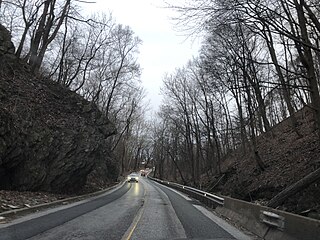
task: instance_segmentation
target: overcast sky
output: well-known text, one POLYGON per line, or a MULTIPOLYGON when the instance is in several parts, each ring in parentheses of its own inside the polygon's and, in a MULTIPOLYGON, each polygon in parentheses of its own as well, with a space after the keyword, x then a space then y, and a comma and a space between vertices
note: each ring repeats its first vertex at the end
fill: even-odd
POLYGON ((170 18, 177 15, 171 10, 163 8, 163 0, 95 0, 95 4, 85 4, 86 9, 97 12, 101 11, 112 12, 112 15, 118 24, 128 25, 143 42, 140 48, 139 60, 142 70, 141 80, 143 85, 147 92, 147 100, 150 100, 150 105, 153 111, 157 110, 161 102, 160 89, 163 77, 165 73, 172 73, 176 68, 184 66, 192 57, 197 55, 199 46, 199 42, 188 38, 174 29, 173 23, 170 18))

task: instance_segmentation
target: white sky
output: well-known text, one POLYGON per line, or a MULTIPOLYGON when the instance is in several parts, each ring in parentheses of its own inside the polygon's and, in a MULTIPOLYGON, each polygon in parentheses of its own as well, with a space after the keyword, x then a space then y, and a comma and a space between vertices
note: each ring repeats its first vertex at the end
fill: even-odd
MULTIPOLYGON (((112 16, 118 24, 128 25, 143 42, 140 47, 139 62, 142 69, 142 73, 141 77, 142 83, 147 92, 146 101, 150 100, 150 106, 153 111, 157 111, 161 103, 160 88, 162 85, 162 80, 165 73, 171 73, 177 68, 182 67, 194 56, 196 56, 199 48, 199 42, 188 38, 180 33, 174 30, 173 22, 169 19, 177 14, 169 9, 162 8, 163 4, 163 0, 95 0, 96 4, 84 4, 85 9, 97 12, 103 11, 108 12, 112 12, 112 16)), ((177 1, 172 0, 175 4, 177 1)))

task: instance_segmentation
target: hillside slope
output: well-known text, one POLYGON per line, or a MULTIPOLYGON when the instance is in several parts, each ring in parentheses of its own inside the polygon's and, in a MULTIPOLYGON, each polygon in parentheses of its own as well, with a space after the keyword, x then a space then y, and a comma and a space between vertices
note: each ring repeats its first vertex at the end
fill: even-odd
MULTIPOLYGON (((212 191, 249 201, 265 204, 277 194, 289 186, 306 176, 320 167, 320 149, 319 138, 314 130, 314 122, 312 112, 307 106, 295 114, 299 123, 298 130, 304 136, 300 139, 291 127, 289 118, 272 128, 272 133, 262 135, 258 139, 258 150, 262 159, 267 166, 266 171, 260 171, 256 166, 253 156, 249 153, 244 153, 239 150, 231 154, 225 161, 223 165, 223 170, 225 175, 220 185, 213 189, 212 191)), ((320 180, 307 188, 291 197, 279 208, 296 213, 305 213, 310 215, 320 213, 320 180)))

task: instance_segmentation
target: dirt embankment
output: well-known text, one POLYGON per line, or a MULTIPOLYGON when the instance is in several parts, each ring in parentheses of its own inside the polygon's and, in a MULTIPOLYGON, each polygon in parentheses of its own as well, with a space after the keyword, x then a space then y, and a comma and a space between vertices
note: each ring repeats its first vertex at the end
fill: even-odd
MULTIPOLYGON (((219 185, 212 192, 221 192, 221 194, 230 196, 248 201, 265 204, 277 194, 286 188, 320 167, 320 148, 319 137, 314 129, 314 122, 312 112, 310 108, 306 107, 296 113, 298 124, 298 130, 303 137, 299 137, 292 129, 289 118, 272 128, 272 133, 264 134, 258 138, 258 150, 261 158, 267 167, 265 171, 260 171, 256 165, 252 154, 238 150, 230 155, 223 163, 223 170, 225 175, 219 185)), ((318 181, 291 197, 279 208, 288 211, 301 214, 319 215, 320 211, 320 181, 318 181)))

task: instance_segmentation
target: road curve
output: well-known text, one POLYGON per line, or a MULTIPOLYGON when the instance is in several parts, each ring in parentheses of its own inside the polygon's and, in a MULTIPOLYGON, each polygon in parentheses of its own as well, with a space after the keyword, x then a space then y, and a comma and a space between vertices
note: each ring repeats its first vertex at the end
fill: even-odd
POLYGON ((31 215, 25 219, 16 221, 10 224, 0 226, 0 240, 18 240, 22 239, 37 240, 44 239, 48 240, 103 239, 135 240, 182 239, 237 239, 244 240, 251 239, 214 215, 206 209, 198 202, 178 192, 156 183, 141 176, 139 183, 126 183, 122 186, 110 192, 86 201, 53 210, 36 215, 31 215))

